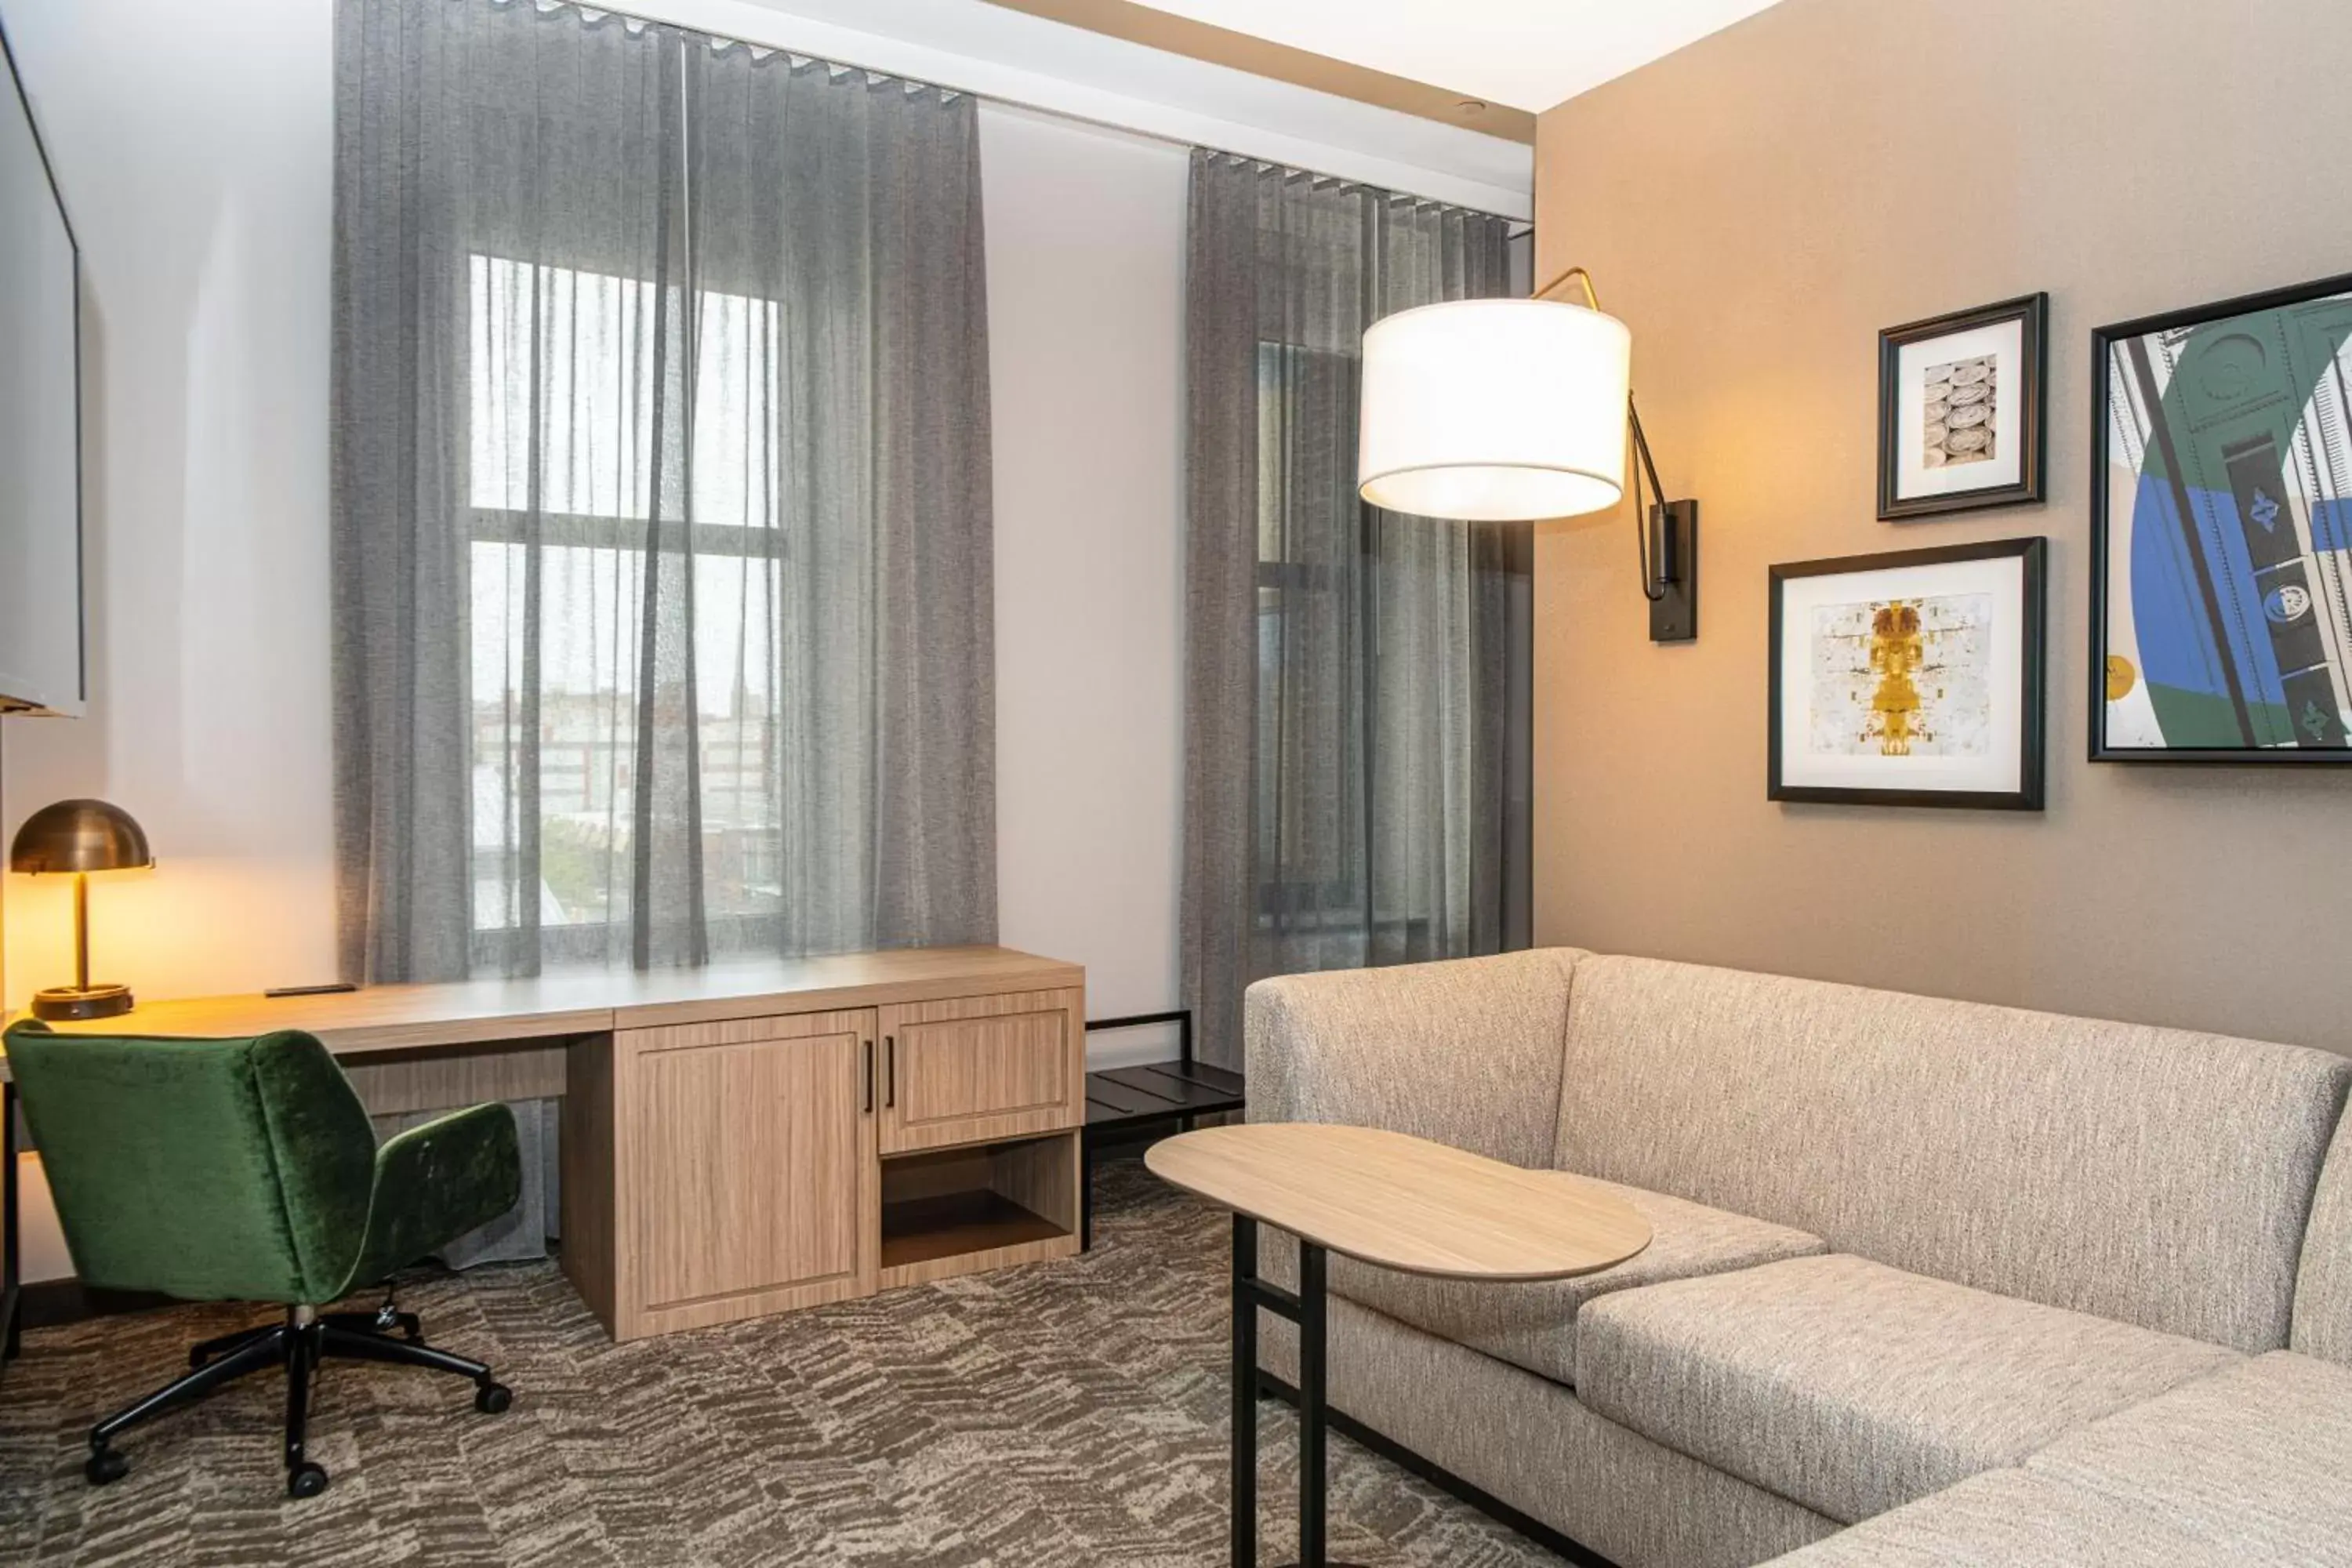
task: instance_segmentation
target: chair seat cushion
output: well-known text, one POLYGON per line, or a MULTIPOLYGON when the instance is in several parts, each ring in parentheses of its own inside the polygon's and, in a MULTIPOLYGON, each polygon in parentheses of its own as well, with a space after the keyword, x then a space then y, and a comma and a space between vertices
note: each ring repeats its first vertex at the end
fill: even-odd
POLYGON ((1628 1203, 1653 1225, 1654 1239, 1641 1254, 1612 1268, 1567 1280, 1538 1283, 1475 1283, 1402 1273, 1334 1257, 1330 1261, 1328 1289, 1366 1307, 1567 1385, 1575 1380, 1577 1317, 1584 1304, 1603 1294, 1826 1252, 1826 1243, 1808 1233, 1633 1187, 1592 1180, 1590 1185, 1628 1203))
POLYGON ((1990 1469, 2014 1464, 2068 1431, 2242 1359, 2234 1351, 2080 1313, 2006 1298, 1841 1254, 1615 1293, 1590 1304, 1580 1317, 1575 1387, 1586 1405, 1637 1432, 1846 1523, 1867 1518, 1990 1469))
POLYGON ((2352 1368, 2282 1351, 2238 1364, 2070 1433, 2026 1461, 2025 1469, 2041 1478, 2103 1493, 2175 1530, 2219 1538, 2244 1550, 2246 1561, 2352 1563, 2352 1368))
POLYGON ((2342 1564, 2346 1559, 2188 1530, 2105 1493, 2053 1480, 2024 1468, 2002 1468, 1976 1476, 1934 1495, 1876 1517, 1815 1544, 1770 1560, 1766 1568, 2307 1568, 2319 1563, 2342 1564))

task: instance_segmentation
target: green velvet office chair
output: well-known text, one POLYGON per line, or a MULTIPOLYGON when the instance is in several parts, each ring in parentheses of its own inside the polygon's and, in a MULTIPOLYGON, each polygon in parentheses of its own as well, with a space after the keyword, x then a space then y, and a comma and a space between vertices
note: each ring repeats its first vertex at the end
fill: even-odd
POLYGON ((90 1287, 160 1292, 188 1300, 237 1300, 283 1303, 286 1320, 194 1346, 188 1374, 95 1425, 85 1474, 94 1486, 119 1479, 129 1467, 110 1442, 121 1430, 251 1373, 283 1363, 289 1373, 284 1456, 289 1493, 305 1499, 326 1489, 328 1473, 303 1452, 310 1384, 323 1358, 340 1357, 425 1367, 471 1379, 478 1410, 497 1415, 512 1400, 486 1365, 424 1345, 419 1321, 386 1300, 376 1312, 321 1311, 511 1208, 520 1194, 520 1171, 514 1118, 503 1104, 478 1105, 402 1132, 377 1147, 371 1122, 348 1079, 317 1038, 293 1030, 231 1041, 61 1035, 27 1021, 6 1031, 6 1054, 79 1276, 90 1287))

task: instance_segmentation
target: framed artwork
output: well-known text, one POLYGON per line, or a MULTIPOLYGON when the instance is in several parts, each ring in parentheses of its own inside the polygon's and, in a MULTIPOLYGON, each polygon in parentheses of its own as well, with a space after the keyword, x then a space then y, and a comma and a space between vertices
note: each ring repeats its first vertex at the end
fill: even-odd
POLYGON ((2043 805, 2044 539, 2034 537, 1779 565, 1770 568, 1769 798, 1778 801, 2038 810, 2043 805))
POLYGON ((2352 275, 2099 329, 2094 335, 2091 759, 2097 761, 2342 763, 2352 761, 2352 407, 2347 405, 2352 365, 2352 275))
POLYGON ((1887 330, 1880 334, 1878 471, 1880 520, 1895 521, 2042 500, 2045 466, 2046 292, 1887 330))

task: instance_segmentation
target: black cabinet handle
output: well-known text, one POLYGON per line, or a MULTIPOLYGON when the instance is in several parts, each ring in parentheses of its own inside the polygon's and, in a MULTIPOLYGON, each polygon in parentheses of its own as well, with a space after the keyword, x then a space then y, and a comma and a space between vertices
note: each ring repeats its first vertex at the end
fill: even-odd
POLYGON ((896 1077, 895 1036, 886 1036, 885 1045, 886 1054, 886 1107, 895 1107, 895 1084, 896 1077))
POLYGON ((864 1085, 864 1113, 870 1114, 874 1110, 875 1071, 874 1045, 871 1039, 863 1041, 864 1085))

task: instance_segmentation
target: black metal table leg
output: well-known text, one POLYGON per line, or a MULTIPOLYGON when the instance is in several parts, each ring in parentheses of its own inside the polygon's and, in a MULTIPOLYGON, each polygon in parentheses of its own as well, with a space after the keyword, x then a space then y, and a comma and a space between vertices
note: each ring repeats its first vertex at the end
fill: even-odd
POLYGON ((1232 1568, 1255 1568, 1256 1536, 1257 1292, 1258 1224, 1253 1217, 1235 1212, 1233 1226, 1233 1355, 1232 1376, 1232 1568))
POLYGON ((1327 1568, 1326 1422, 1327 1418, 1326 1249, 1302 1239, 1299 1246, 1299 1568, 1327 1568))
POLYGON ((1233 1267, 1232 1562, 1234 1568, 1256 1568, 1256 1402, 1259 1391, 1257 1311, 1262 1308, 1293 1321, 1299 1329, 1299 1560, 1292 1568, 1349 1568, 1328 1560, 1328 1494, 1326 1467, 1328 1423, 1327 1249, 1301 1239, 1299 1246, 1299 1290, 1295 1294, 1257 1278, 1258 1220, 1237 1212, 1234 1215, 1233 1267))

